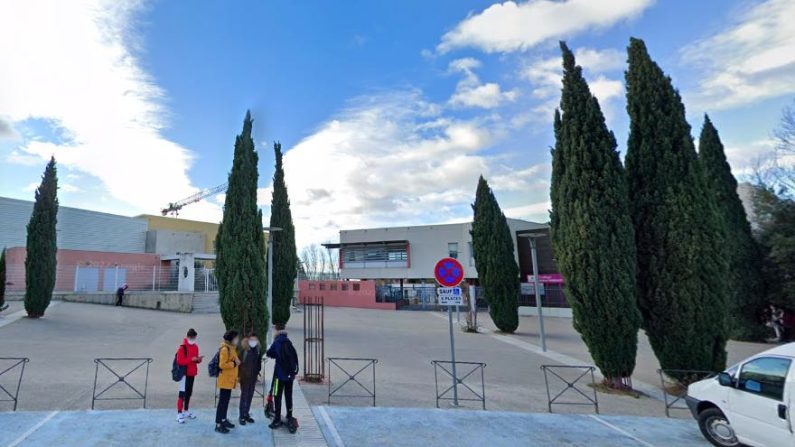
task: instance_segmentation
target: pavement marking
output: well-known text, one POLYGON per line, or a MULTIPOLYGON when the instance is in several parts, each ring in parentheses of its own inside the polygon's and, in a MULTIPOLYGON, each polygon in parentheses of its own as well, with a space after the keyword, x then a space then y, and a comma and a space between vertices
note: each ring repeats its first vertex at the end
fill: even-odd
POLYGON ((6 447, 15 447, 19 445, 24 441, 37 430, 43 426, 55 416, 60 412, 56 410, 51 412, 44 418, 15 440, 6 447))
POLYGON ((330 433, 337 447, 346 447, 342 439, 337 430, 335 425, 328 414, 324 406, 316 407, 321 415, 324 424, 330 433))
POLYGON ((593 419, 614 430, 634 440, 640 444, 647 447, 655 447, 654 445, 641 439, 618 427, 602 419, 595 415, 588 415, 593 419))

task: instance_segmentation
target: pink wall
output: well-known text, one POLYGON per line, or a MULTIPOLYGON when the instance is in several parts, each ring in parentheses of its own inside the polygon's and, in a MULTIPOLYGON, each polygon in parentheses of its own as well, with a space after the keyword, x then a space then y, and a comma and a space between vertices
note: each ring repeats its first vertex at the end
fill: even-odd
MULTIPOLYGON (((152 266, 161 266, 160 255, 148 253, 119 253, 58 249, 57 254, 57 267, 55 291, 74 291, 76 266, 85 267, 127 267, 127 282, 132 286, 139 283, 146 284, 152 284, 152 266)), ((7 286, 7 291, 23 291, 25 286, 25 271, 24 267, 26 252, 24 247, 7 248, 6 259, 7 283, 13 283, 7 286)), ((102 289, 102 275, 100 275, 99 289, 102 289)))
POLYGON ((375 281, 327 281, 301 280, 299 283, 299 302, 303 303, 305 297, 323 297, 325 306, 338 307, 347 307, 392 310, 396 309, 396 303, 382 303, 376 302, 375 281))

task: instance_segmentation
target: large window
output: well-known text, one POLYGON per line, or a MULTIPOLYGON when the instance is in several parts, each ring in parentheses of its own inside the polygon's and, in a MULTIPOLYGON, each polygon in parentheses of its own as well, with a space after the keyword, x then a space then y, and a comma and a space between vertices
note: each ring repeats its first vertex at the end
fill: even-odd
POLYGON ((450 242, 452 243, 448 243, 448 255, 449 257, 454 259, 458 259, 458 243, 456 242, 450 242))
POLYGON ((399 245, 378 245, 356 246, 345 246, 342 250, 343 261, 345 268, 376 268, 407 267, 408 263, 408 250, 405 244, 399 245))
POLYGON ((763 357, 751 361, 743 365, 740 374, 738 382, 738 389, 782 401, 787 374, 792 360, 774 357, 763 357))

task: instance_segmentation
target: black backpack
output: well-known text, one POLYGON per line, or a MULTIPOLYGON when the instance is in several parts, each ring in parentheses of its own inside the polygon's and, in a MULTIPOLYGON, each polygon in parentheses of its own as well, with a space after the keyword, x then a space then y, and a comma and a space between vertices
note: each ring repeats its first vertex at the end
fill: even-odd
POLYGON ((208 364, 208 375, 211 377, 218 377, 220 374, 220 369, 219 364, 220 360, 219 357, 220 353, 220 349, 219 349, 208 364))
POLYGON ((279 361, 281 369, 289 376, 289 380, 294 379, 299 370, 298 358, 297 353, 291 341, 288 339, 282 343, 279 361))
MULTIPOLYGON (((171 372, 173 381, 177 382, 181 381, 184 376, 186 375, 187 371, 187 366, 178 365, 177 360, 177 354, 175 353, 174 359, 172 363, 172 368, 171 372)), ((184 351, 185 356, 187 357, 187 347, 183 343, 182 347, 184 351)))

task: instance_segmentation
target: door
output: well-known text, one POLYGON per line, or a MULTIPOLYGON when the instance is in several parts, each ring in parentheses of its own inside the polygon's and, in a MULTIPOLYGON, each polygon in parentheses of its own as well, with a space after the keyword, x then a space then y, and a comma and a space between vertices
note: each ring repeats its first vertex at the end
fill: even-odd
POLYGON ((125 268, 109 267, 104 269, 103 282, 103 291, 108 292, 116 292, 117 289, 126 283, 126 279, 127 269, 125 268))
POLYGON ((99 276, 99 269, 92 267, 78 267, 76 272, 75 289, 76 292, 96 292, 98 288, 99 276))
POLYGON ((790 447, 795 439, 792 433, 789 419, 791 410, 787 407, 791 390, 786 389, 788 375, 792 360, 788 358, 770 356, 757 358, 747 362, 741 366, 736 386, 729 394, 729 410, 727 415, 740 441, 752 445, 771 447, 786 446, 790 447))

